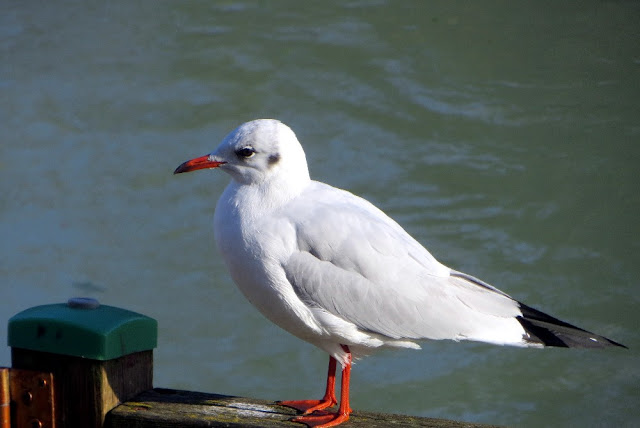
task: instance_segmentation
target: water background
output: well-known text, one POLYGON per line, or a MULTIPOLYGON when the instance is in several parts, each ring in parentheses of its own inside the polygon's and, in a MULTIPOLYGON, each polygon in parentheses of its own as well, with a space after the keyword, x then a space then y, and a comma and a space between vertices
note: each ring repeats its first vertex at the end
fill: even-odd
MULTIPOLYGON (((368 1, 276 2, 62 1, 0 3, 0 324, 24 308, 85 296, 152 316, 159 321, 159 345, 155 353, 155 385, 269 399, 313 398, 322 394, 327 355, 271 325, 244 300, 227 275, 213 241, 212 218, 215 202, 229 179, 223 173, 211 171, 172 177, 172 170, 183 161, 212 151, 225 134, 242 122, 261 117, 279 118, 292 127, 304 145, 313 177, 366 197, 391 215, 447 265, 482 278, 532 306, 629 345, 630 350, 527 350, 469 343, 427 342, 421 351, 384 352, 357 363, 352 374, 352 408, 519 426, 637 426, 640 422, 640 338, 639 176, 640 146, 640 3, 624 1, 545 2, 476 2, 368 1)), ((0 365, 10 365, 10 348, 1 345, 0 365)), ((0 329, 0 343, 6 344, 6 329, 0 329)))

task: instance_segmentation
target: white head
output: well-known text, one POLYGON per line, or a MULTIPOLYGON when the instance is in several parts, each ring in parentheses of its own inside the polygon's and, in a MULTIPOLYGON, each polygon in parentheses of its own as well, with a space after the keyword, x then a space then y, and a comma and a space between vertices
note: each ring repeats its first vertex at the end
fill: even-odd
POLYGON ((184 162, 175 170, 174 174, 209 168, 219 168, 230 174, 235 182, 242 185, 268 184, 275 179, 293 183, 309 181, 309 175, 305 154, 293 131, 287 126, 279 121, 271 119, 257 119, 243 124, 227 135, 215 151, 210 154, 184 162))

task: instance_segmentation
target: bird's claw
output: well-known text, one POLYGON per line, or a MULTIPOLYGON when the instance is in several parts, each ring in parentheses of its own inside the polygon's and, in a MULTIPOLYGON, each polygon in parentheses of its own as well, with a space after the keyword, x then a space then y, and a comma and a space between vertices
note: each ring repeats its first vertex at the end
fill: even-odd
POLYGON ((337 400, 334 398, 328 398, 330 399, 314 400, 299 400, 279 401, 278 404, 296 409, 297 410, 303 412, 303 415, 308 415, 317 411, 319 411, 337 404, 337 400))
POLYGON ((348 420, 349 418, 349 414, 336 412, 336 413, 322 411, 318 411, 313 414, 299 416, 291 419, 291 421, 306 424, 308 427, 323 428, 336 426, 348 420))

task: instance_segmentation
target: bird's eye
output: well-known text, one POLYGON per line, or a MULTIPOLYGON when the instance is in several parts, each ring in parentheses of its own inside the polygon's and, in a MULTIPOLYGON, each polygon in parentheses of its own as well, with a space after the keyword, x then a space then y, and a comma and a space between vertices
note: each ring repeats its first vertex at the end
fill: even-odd
POLYGON ((238 156, 242 158, 249 158, 253 156, 255 154, 255 150, 251 147, 245 147, 240 149, 239 149, 235 152, 237 156, 238 156))

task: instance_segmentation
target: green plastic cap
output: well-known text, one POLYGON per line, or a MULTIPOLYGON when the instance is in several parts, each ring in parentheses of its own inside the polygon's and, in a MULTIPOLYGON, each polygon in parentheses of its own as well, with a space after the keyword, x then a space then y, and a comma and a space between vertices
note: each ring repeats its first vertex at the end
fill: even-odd
POLYGON ((8 333, 8 345, 12 347, 99 360, 111 360, 131 353, 151 350, 157 346, 157 320, 131 311, 105 305, 100 305, 97 300, 85 298, 73 298, 66 304, 53 304, 34 307, 18 313, 9 320, 8 333))

